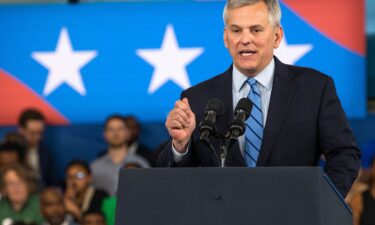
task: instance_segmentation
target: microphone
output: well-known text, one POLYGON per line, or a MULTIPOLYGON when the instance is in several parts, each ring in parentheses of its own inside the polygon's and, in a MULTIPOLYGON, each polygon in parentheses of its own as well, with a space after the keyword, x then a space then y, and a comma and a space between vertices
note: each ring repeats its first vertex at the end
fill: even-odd
POLYGON ((223 102, 219 99, 215 98, 209 100, 206 106, 203 120, 200 123, 199 127, 201 132, 200 139, 201 140, 207 140, 209 136, 213 135, 214 130, 214 126, 220 114, 223 109, 223 102))
POLYGON ((247 98, 244 98, 240 99, 235 109, 234 116, 234 121, 230 124, 229 131, 229 139, 233 140, 234 139, 238 139, 238 137, 244 134, 246 127, 245 122, 248 118, 250 115, 253 105, 251 101, 247 98))

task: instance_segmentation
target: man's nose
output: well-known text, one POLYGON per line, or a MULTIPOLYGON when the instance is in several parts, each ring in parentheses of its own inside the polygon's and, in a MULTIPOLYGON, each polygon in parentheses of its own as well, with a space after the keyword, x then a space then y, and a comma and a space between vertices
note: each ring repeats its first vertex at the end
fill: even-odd
POLYGON ((245 30, 242 32, 241 39, 241 44, 246 45, 248 45, 252 43, 253 36, 252 35, 250 31, 249 30, 245 30))

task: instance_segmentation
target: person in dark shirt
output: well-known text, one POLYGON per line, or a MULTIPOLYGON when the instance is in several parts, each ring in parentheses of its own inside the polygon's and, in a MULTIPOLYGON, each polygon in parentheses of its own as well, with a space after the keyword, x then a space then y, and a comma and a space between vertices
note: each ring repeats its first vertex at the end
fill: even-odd
POLYGON ((361 192, 356 194, 349 203, 352 208, 353 214, 353 225, 375 225, 375 155, 371 161, 371 165, 369 171, 370 178, 368 188, 361 192))
POLYGON ((92 185, 92 175, 89 166, 86 162, 79 160, 74 160, 67 166, 65 174, 66 174, 66 188, 64 197, 64 201, 65 207, 70 214, 74 217, 76 221, 80 221, 82 214, 87 211, 100 211, 103 199, 109 195, 105 191, 97 189, 92 185))

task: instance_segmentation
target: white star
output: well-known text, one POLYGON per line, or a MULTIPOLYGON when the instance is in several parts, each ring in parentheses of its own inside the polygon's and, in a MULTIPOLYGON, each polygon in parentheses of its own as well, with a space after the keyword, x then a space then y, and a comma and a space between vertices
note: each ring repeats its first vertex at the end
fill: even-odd
POLYGON ((50 94, 55 90, 61 85, 65 83, 82 95, 86 95, 86 90, 79 70, 97 56, 97 51, 74 51, 69 37, 68 31, 64 26, 61 30, 55 52, 33 52, 31 56, 35 60, 45 67, 49 70, 47 81, 44 88, 43 93, 46 96, 50 94))
POLYGON ((203 53, 204 49, 202 48, 179 48, 177 40, 175 35, 174 30, 172 25, 168 25, 165 32, 163 41, 160 49, 138 49, 136 52, 137 55, 150 64, 154 67, 154 71, 152 77, 151 82, 148 89, 148 93, 152 94, 156 91, 168 81, 171 80, 183 89, 189 88, 191 86, 188 75, 186 70, 186 66, 192 62, 196 58, 203 53))
POLYGON ((305 44, 289 45, 287 43, 285 35, 279 46, 275 51, 275 55, 284 63, 288 64, 293 65, 300 59, 310 51, 313 49, 313 45, 309 44, 305 44))

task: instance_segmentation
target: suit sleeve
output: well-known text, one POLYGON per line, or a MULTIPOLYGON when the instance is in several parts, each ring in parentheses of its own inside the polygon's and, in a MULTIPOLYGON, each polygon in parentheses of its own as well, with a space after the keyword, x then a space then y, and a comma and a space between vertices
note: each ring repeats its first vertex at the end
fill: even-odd
POLYGON ((340 102, 337 96, 335 87, 332 79, 328 78, 323 92, 319 116, 319 144, 326 159, 326 162, 324 170, 344 198, 345 197, 357 175, 360 167, 360 151, 356 144, 355 139, 348 123, 347 119, 340 102))
MULTIPOLYGON (((188 146, 187 153, 185 156, 183 156, 182 160, 177 163, 175 162, 173 158, 172 145, 172 139, 170 139, 166 145, 160 152, 157 158, 157 167, 192 167, 196 166, 193 159, 194 146, 193 135, 191 136, 190 142, 188 146)), ((186 96, 185 92, 182 92, 180 98, 181 99, 185 98, 186 96)))

